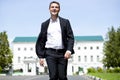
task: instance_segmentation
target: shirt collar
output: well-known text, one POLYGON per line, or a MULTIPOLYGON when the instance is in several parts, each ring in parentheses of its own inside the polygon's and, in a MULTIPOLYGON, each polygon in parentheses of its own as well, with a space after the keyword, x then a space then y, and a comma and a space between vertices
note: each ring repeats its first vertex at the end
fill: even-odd
POLYGON ((50 18, 50 22, 54 23, 54 22, 58 22, 59 21, 59 17, 56 17, 58 18, 54 21, 50 18))

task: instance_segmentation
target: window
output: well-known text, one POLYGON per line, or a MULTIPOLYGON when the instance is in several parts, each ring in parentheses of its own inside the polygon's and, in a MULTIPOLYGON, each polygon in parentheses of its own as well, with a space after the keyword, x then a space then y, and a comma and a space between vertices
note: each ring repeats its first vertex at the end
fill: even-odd
POLYGON ((72 72, 74 72, 74 67, 72 65, 72 72))
POLYGON ((99 56, 97 56, 97 62, 99 62, 99 56))
POLYGON ((18 63, 20 63, 21 59, 21 57, 18 57, 18 63))
POLYGON ((33 48, 30 48, 31 51, 33 51, 33 48))
POLYGON ((87 62, 87 56, 84 56, 84 61, 87 62))
POLYGON ((80 63, 81 59, 81 56, 78 56, 78 60, 80 63))
POLYGON ((73 61, 73 56, 71 56, 71 60, 73 61))
POLYGON ((93 62, 93 56, 91 56, 90 60, 91 58, 91 62, 93 62))
POLYGON ((20 51, 20 48, 18 48, 18 51, 20 51))
POLYGON ((28 57, 24 56, 24 60, 25 59, 28 57))
POLYGON ((26 49, 28 48, 24 48, 24 51, 28 50, 26 49))
POLYGON ((93 48, 94 47, 90 47, 91 51, 93 48))
POLYGON ((96 48, 97 49, 99 49, 98 45, 96 48))
POLYGON ((78 50, 80 50, 80 47, 78 47, 78 50))
POLYGON ((87 47, 84 47, 84 49, 87 49, 87 47))

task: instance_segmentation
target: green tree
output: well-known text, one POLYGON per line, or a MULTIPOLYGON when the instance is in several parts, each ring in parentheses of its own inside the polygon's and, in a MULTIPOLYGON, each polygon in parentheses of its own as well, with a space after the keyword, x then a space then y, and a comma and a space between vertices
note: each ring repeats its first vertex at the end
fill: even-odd
POLYGON ((117 34, 116 42, 117 44, 117 52, 116 56, 117 60, 116 59, 117 65, 119 68, 120 66, 120 26, 117 30, 116 34, 117 34))
POLYGON ((13 58, 12 54, 11 50, 10 50, 8 38, 6 32, 0 32, 0 66, 4 71, 4 69, 8 69, 12 64, 12 56, 13 58))
POLYGON ((110 68, 108 67, 120 67, 120 28, 117 29, 117 32, 114 28, 113 26, 111 29, 109 29, 107 37, 109 38, 105 41, 104 46, 104 51, 103 49, 104 53, 103 63, 106 67, 110 68))

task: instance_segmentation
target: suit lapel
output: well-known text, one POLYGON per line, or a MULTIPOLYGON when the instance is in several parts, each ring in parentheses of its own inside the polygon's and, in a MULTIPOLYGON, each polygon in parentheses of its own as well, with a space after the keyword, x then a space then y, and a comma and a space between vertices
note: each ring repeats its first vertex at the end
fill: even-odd
POLYGON ((60 22, 61 31, 63 32, 64 28, 64 22, 62 18, 60 17, 59 16, 60 22))
POLYGON ((44 30, 46 33, 49 25, 50 19, 48 19, 45 23, 44 28, 44 30))
POLYGON ((64 33, 65 35, 64 28, 65 28, 64 25, 64 20, 60 17, 59 16, 60 22, 61 31, 62 39, 64 39, 64 33))

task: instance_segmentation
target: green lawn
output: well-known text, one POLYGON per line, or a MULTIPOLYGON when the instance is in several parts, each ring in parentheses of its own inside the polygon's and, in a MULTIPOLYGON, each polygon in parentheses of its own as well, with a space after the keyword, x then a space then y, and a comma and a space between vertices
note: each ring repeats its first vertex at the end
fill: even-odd
POLYGON ((104 80, 120 80, 120 73, 89 73, 89 75, 95 76, 103 79, 104 80))

